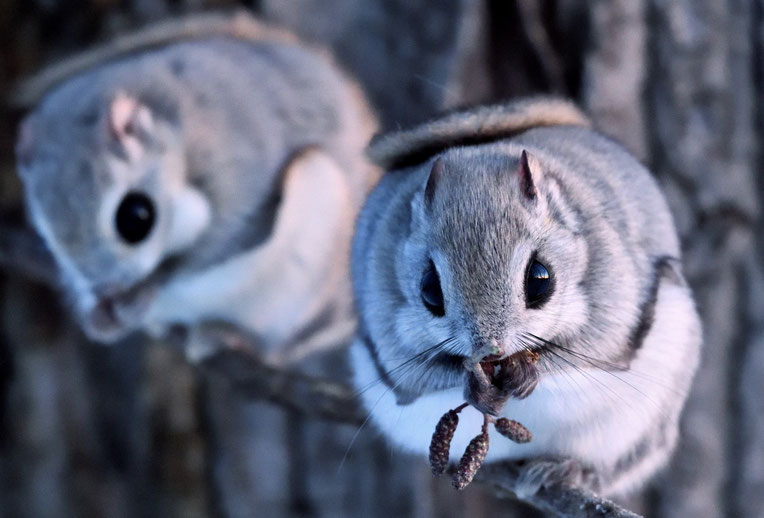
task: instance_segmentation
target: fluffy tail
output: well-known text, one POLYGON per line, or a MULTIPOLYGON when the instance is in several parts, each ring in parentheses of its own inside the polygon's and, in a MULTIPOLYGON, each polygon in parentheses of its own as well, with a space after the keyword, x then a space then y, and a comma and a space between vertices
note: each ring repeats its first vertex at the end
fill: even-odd
POLYGON ((510 137, 529 129, 542 126, 573 125, 589 127, 591 123, 587 116, 570 101, 549 97, 534 97, 501 104, 480 106, 452 112, 433 120, 408 129, 388 133, 376 136, 372 141, 367 151, 369 158, 384 168, 398 168, 419 163, 444 149, 455 146, 476 144, 510 137))

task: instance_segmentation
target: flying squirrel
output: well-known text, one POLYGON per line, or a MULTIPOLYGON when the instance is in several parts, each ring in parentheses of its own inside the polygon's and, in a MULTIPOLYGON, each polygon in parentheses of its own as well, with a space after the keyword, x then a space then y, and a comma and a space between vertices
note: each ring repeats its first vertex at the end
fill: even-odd
MULTIPOLYGON (((206 321, 230 323, 254 335, 262 353, 274 359, 299 358, 298 342, 312 350, 338 344, 338 336, 354 330, 347 256, 354 217, 379 173, 363 156, 363 149, 377 125, 359 87, 334 64, 328 53, 300 42, 293 34, 266 25, 243 12, 231 14, 205 14, 159 23, 51 66, 20 85, 10 100, 20 106, 34 106, 20 127, 15 151, 29 217, 56 259, 64 289, 87 335, 100 342, 113 342, 138 329, 162 336, 178 326, 189 330, 206 321)), ((191 355, 207 353, 203 347, 191 355)))
POLYGON ((571 484, 615 496, 639 489, 668 460, 677 440, 679 417, 695 372, 702 340, 701 326, 690 289, 682 274, 679 240, 666 202, 652 174, 618 143, 592 129, 589 119, 574 105, 561 99, 539 97, 455 111, 415 127, 377 136, 368 154, 387 170, 361 211, 353 243, 352 274, 360 328, 351 350, 355 384, 376 428, 401 449, 426 456, 431 439, 436 448, 445 428, 432 436, 437 422, 460 411, 460 426, 445 421, 453 451, 463 451, 488 419, 517 420, 533 435, 515 443, 491 430, 486 462, 511 461, 518 467, 517 494, 533 495, 543 487, 571 484), (506 380, 507 359, 529 355, 528 376, 506 380))

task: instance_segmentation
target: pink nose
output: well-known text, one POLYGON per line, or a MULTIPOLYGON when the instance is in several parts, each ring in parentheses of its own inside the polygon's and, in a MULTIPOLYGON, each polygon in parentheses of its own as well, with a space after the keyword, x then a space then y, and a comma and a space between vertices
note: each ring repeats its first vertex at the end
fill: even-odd
POLYGON ((496 338, 491 338, 489 339, 477 339, 473 345, 473 351, 472 360, 476 362, 481 361, 484 357, 491 356, 505 356, 505 350, 496 338))

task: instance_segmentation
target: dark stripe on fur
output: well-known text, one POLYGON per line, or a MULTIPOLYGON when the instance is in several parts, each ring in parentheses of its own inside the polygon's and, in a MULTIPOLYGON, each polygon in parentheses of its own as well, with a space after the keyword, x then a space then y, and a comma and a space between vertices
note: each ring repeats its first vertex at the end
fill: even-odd
POLYGON ((372 359, 372 361, 376 370, 380 381, 381 381, 389 388, 394 391, 394 384, 388 372, 384 368, 381 362, 376 346, 367 333, 363 330, 361 330, 360 335, 362 341, 372 359))
MULTIPOLYGON (((244 216, 244 220, 253 222, 241 226, 238 232, 229 239, 217 254, 206 255, 203 259, 191 265, 185 263, 184 268, 192 268, 196 271, 217 266, 228 260, 232 256, 249 251, 261 245, 271 237, 275 226, 278 209, 282 201, 283 186, 287 173, 294 163, 304 155, 312 150, 321 149, 319 145, 309 145, 287 152, 278 165, 277 172, 273 175, 268 195, 263 198, 261 203, 252 207, 250 213, 244 216)), ((203 191, 206 196, 210 196, 209 188, 202 182, 191 179, 191 184, 203 191)))
POLYGON ((571 194, 568 189, 558 176, 553 171, 545 171, 544 176, 545 181, 554 183, 560 195, 561 201, 565 204, 564 207, 553 201, 551 196, 547 197, 552 217, 558 217, 561 225, 569 230, 575 235, 581 235, 582 231, 583 222, 588 219, 584 214, 580 207, 573 201, 576 197, 571 194), (573 220, 575 228, 571 226, 571 222, 566 222, 563 215, 562 208, 565 208, 573 220))
POLYGON ((664 450, 670 446, 667 437, 668 428, 670 423, 663 419, 659 424, 657 428, 652 429, 649 433, 635 444, 628 452, 624 454, 617 460, 612 469, 607 475, 608 480, 614 480, 620 477, 624 476, 628 477, 630 473, 653 454, 656 450, 664 450))
POLYGON ((392 392, 395 396, 397 405, 407 405, 414 402, 419 396, 409 393, 401 389, 391 378, 389 372, 384 369, 380 360, 376 346, 366 332, 361 332, 361 338, 371 357, 378 375, 378 380, 385 384, 392 392))
MULTIPOLYGON (((389 170, 394 170, 419 165, 425 162, 432 157, 450 148, 492 143, 513 137, 535 128, 536 127, 526 127, 519 130, 510 130, 503 132, 494 133, 488 136, 484 135, 475 135, 452 138, 445 137, 404 153, 392 160, 386 168, 389 170)), ((372 140, 372 147, 374 143, 372 140)))
POLYGON ((444 352, 438 354, 427 362, 431 367, 439 369, 438 375, 440 382, 436 383, 428 382, 430 378, 418 378, 424 384, 415 392, 411 392, 401 387, 399 382, 393 380, 382 364, 376 345, 367 332, 361 328, 359 335, 371 358, 378 376, 378 380, 385 384, 395 395, 397 404, 403 406, 414 402, 421 396, 427 393, 452 388, 463 384, 463 367, 464 357, 452 355, 444 352))
POLYGON ((665 277, 681 285, 682 280, 678 277, 676 271, 671 265, 671 261, 677 261, 677 259, 669 256, 662 256, 657 259, 654 264, 651 283, 648 289, 647 295, 640 306, 639 317, 630 335, 628 343, 630 350, 635 351, 640 349, 646 336, 654 323, 655 309, 659 288, 661 282, 665 277))

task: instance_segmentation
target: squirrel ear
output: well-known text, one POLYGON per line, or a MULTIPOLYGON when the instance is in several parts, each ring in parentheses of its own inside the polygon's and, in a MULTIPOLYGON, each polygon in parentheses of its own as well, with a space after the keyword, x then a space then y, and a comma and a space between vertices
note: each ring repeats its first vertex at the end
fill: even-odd
POLYGON ((528 200, 535 200, 538 193, 537 184, 540 177, 541 171, 538 163, 533 156, 529 154, 525 149, 521 154, 520 161, 518 166, 517 173, 519 179, 521 191, 528 200))
POLYGON ((151 110, 133 97, 123 92, 119 92, 111 102, 109 109, 108 126, 110 135, 120 143, 130 160, 137 160, 143 153, 143 146, 139 137, 146 135, 152 130, 154 122, 151 110))
POLYGON ((434 162, 427 181, 424 194, 425 205, 429 207, 432 202, 437 184, 441 177, 445 167, 442 158, 438 157, 434 162))
POLYGON ((17 162, 20 164, 26 164, 31 160, 34 150, 35 136, 35 132, 33 116, 30 115, 25 118, 19 126, 17 138, 15 145, 15 151, 17 162))

